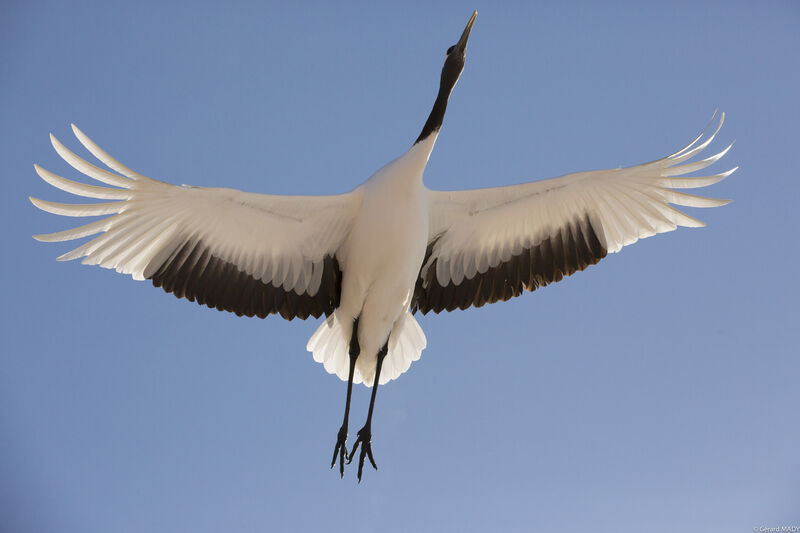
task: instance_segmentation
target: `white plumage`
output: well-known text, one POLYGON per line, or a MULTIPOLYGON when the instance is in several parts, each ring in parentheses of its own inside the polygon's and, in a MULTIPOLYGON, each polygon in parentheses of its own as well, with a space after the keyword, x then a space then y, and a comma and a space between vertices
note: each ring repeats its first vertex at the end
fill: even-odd
POLYGON ((730 201, 699 197, 674 190, 704 187, 718 182, 733 173, 736 168, 708 177, 676 178, 705 168, 723 157, 731 146, 710 157, 691 163, 686 162, 701 153, 712 141, 725 121, 723 112, 715 132, 701 143, 702 134, 680 151, 652 162, 625 168, 574 173, 557 178, 510 186, 453 192, 431 191, 431 236, 442 235, 423 270, 437 258, 436 276, 442 286, 451 281, 458 285, 462 281, 510 259, 514 255, 565 229, 577 216, 588 215, 607 251, 613 253, 640 239, 675 229, 679 226, 700 227, 703 223, 670 206, 711 207, 726 205, 730 201))
MULTIPOLYGON (((447 51, 437 98, 422 132, 410 150, 382 168, 354 191, 336 196, 281 196, 247 193, 231 189, 176 186, 148 178, 117 162, 73 125, 74 134, 85 148, 111 170, 102 169, 75 155, 51 135, 52 146, 70 166, 103 185, 89 185, 65 179, 37 166, 39 176, 54 187, 79 196, 107 200, 103 203, 63 204, 30 198, 42 210, 67 217, 102 216, 106 217, 70 230, 35 236, 40 241, 63 241, 96 236, 58 259, 78 259, 152 282, 179 297, 242 315, 265 317, 277 313, 287 319, 327 316, 306 346, 327 371, 348 382, 347 403, 331 466, 338 456, 343 474, 352 382, 376 385, 399 377, 426 347, 425 336, 412 313, 461 309, 504 300, 563 278, 642 238, 683 226, 696 227, 704 224, 671 206, 716 207, 728 202, 696 196, 679 190, 709 186, 729 176, 735 169, 705 177, 680 177, 706 168, 724 156, 731 146, 708 158, 698 159, 724 123, 723 113, 715 132, 703 140, 703 133, 683 149, 667 157, 633 167, 574 173, 557 178, 510 186, 464 191, 431 191, 423 185, 422 175, 439 133, 450 94, 464 67, 466 44, 477 13, 473 14, 458 43, 447 51)), ((362 443, 358 479, 367 456, 375 467, 370 445, 375 386, 365 426, 360 431, 349 460, 362 443)))
POLYGON ((100 169, 77 156, 51 135, 51 141, 58 154, 74 168, 89 177, 120 189, 87 185, 65 179, 35 165, 36 172, 48 183, 67 192, 86 197, 121 201, 112 203, 73 205, 52 203, 32 198, 34 205, 48 212, 69 216, 115 215, 71 230, 36 236, 41 241, 64 241, 104 232, 100 236, 57 259, 68 260, 83 257, 83 264, 95 264, 131 275, 139 281, 150 277, 160 261, 189 239, 202 239, 212 247, 218 257, 235 264, 256 279, 273 282, 288 290, 315 293, 319 283, 320 262, 326 253, 333 253, 344 239, 360 202, 358 193, 336 196, 298 197, 252 194, 231 189, 176 186, 148 178, 129 169, 109 156, 73 125, 74 134, 88 150, 117 174, 100 169))
MULTIPOLYGON (((176 186, 142 176, 113 159, 73 125, 77 139, 115 174, 86 162, 50 136, 55 150, 71 167, 108 186, 93 186, 71 181, 35 165, 38 175, 53 186, 79 196, 116 201, 90 204, 62 204, 31 198, 34 205, 47 212, 72 217, 113 215, 74 229, 34 236, 42 242, 66 241, 101 234, 86 243, 60 256, 59 260, 83 259, 82 263, 111 268, 140 280, 149 278, 184 243, 199 239, 209 245, 215 256, 233 264, 253 278, 299 294, 315 295, 319 289, 325 256, 336 257, 344 274, 341 309, 322 324, 306 346, 328 371, 347 381, 348 367, 347 348, 351 327, 342 322, 360 315, 374 286, 367 287, 377 274, 392 278, 404 277, 388 324, 361 328, 363 353, 377 352, 391 331, 397 330, 390 343, 381 384, 396 378, 418 359, 427 342, 413 315, 408 314, 418 270, 422 280, 433 263, 439 285, 457 284, 480 275, 554 235, 569 231, 571 221, 587 214, 607 252, 615 252, 637 240, 681 226, 697 227, 705 224, 670 206, 711 207, 725 205, 728 201, 690 195, 677 190, 709 186, 731 175, 736 169, 704 177, 678 177, 710 166, 728 152, 729 146, 711 157, 688 163, 708 146, 725 121, 723 113, 715 132, 702 141, 702 134, 681 151, 649 163, 620 169, 583 172, 518 185, 465 191, 433 191, 421 184, 422 172, 435 139, 419 144, 350 193, 332 196, 281 196, 247 193, 231 189, 176 186), (426 229, 423 237, 408 238, 404 243, 386 236, 395 229, 407 233, 417 226, 426 229), (410 196, 396 188, 416 192, 418 213, 399 200, 410 196), (391 269, 405 257, 411 257, 402 273, 391 269), (419 271, 427 242, 436 243, 419 271), (398 219, 386 219, 394 211, 398 219)), ((375 363, 375 354, 360 357, 354 382, 370 385, 375 363)))

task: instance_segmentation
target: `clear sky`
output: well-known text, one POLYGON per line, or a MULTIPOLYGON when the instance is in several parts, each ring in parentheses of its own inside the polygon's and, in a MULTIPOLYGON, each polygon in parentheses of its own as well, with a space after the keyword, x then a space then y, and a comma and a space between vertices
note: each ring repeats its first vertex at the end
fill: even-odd
MULTIPOLYGON (((295 3, 222 2, 36 2, 5 0, 0 7, 0 128, 3 305, 0 365, 0 530, 11 532, 426 531, 750 531, 761 526, 800 525, 800 344, 798 340, 796 203, 800 195, 797 125, 800 121, 800 4, 794 1, 578 2, 403 2, 391 7, 364 2, 295 3), (345 385, 314 362, 304 347, 317 322, 246 319, 197 306, 110 271, 53 260, 70 246, 37 243, 30 235, 66 229, 74 222, 37 211, 27 195, 58 201, 73 199, 37 179, 33 162, 66 177, 78 177, 49 147, 49 131, 83 155, 68 126, 73 121, 110 153, 145 175, 178 183, 232 187, 255 192, 317 194, 348 191, 413 143, 434 100, 445 49, 455 43, 473 9, 479 10, 461 77, 424 179, 430 188, 493 186, 576 171, 635 164, 667 155, 693 138, 718 108, 728 114, 715 148, 737 141, 730 153, 711 170, 741 167, 730 179, 702 192, 735 201, 725 208, 689 211, 709 224, 647 239, 560 283, 503 304, 420 319, 429 346, 407 374, 379 390, 373 432, 378 472, 368 469, 360 486, 351 467, 343 480, 328 467, 343 409, 345 385)), ((365 417, 369 389, 356 388, 351 436, 365 417)))

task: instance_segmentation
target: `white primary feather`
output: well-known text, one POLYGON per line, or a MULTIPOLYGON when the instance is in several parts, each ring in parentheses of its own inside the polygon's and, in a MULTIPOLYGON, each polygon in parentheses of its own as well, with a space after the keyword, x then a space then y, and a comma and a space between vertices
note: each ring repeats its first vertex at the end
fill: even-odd
POLYGON ((83 257, 85 263, 114 269, 140 280, 148 277, 171 255, 188 241, 203 241, 216 257, 231 263, 257 279, 299 293, 315 294, 319 286, 324 257, 335 253, 347 233, 360 204, 360 192, 331 196, 281 196, 247 193, 232 189, 176 186, 148 178, 121 164, 102 150, 73 125, 75 134, 84 146, 118 175, 95 166, 77 156, 51 135, 52 144, 59 155, 75 169, 107 186, 88 185, 60 177, 36 165, 35 169, 42 179, 55 187, 79 196, 120 201, 94 204, 63 204, 31 198, 33 204, 44 211, 65 216, 114 215, 73 229, 34 237, 43 241, 72 240, 100 233, 98 237, 63 255, 58 259, 67 260, 83 257))
MULTIPOLYGON (((215 257, 232 264, 254 278, 295 293, 313 296, 320 288, 326 255, 338 258, 342 271, 348 270, 345 242, 362 207, 364 188, 338 196, 278 196, 247 193, 231 189, 176 186, 145 177, 113 159, 73 125, 76 136, 87 149, 114 172, 106 171, 80 158, 51 136, 54 148, 67 164, 105 186, 88 185, 60 177, 36 165, 36 171, 48 184, 73 194, 112 202, 81 204, 65 204, 30 198, 33 204, 44 211, 68 217, 106 216, 77 228, 36 236, 41 241, 63 241, 101 234, 61 256, 60 260, 83 258, 83 262, 114 269, 140 279, 149 278, 165 261, 179 259, 189 268, 203 271, 210 257, 191 255, 184 246, 202 242, 215 257)), ((576 173, 553 179, 503 187, 451 192, 426 190, 432 253, 420 272, 424 281, 427 269, 435 262, 437 282, 442 286, 478 276, 549 238, 566 238, 578 220, 588 220, 605 250, 615 252, 637 240, 682 226, 700 226, 704 224, 670 206, 715 207, 728 202, 692 195, 680 190, 709 186, 726 178, 737 169, 704 177, 680 177, 713 164, 727 153, 730 146, 710 157, 689 163, 710 144, 725 119, 723 113, 716 131, 702 142, 703 133, 681 150, 665 158, 633 167, 576 173)), ((405 309, 391 326, 380 384, 399 377, 418 359, 426 345, 425 335, 411 313, 405 309)), ((328 372, 347 380, 349 368, 349 339, 336 311, 320 325, 306 347, 328 372)), ((371 386, 375 370, 368 363, 355 368, 354 382, 371 386)), ((364 265, 349 265, 352 272, 363 272, 364 265)), ((374 242, 361 243, 374 253, 374 242)))
POLYGON ((458 191, 431 191, 431 240, 437 239, 423 272, 435 262, 437 282, 444 287, 452 281, 456 286, 462 281, 506 261, 524 247, 531 247, 553 235, 563 232, 576 220, 588 216, 604 247, 609 252, 617 252, 624 246, 655 234, 673 230, 680 226, 698 227, 705 225, 668 204, 695 207, 715 207, 725 205, 730 201, 696 196, 673 190, 704 187, 718 182, 732 174, 737 167, 722 173, 704 177, 676 177, 700 170, 714 163, 726 154, 730 146, 708 158, 690 163, 683 163, 697 155, 711 143, 724 121, 723 112, 716 131, 700 144, 703 134, 681 150, 662 159, 632 167, 575 173, 556 178, 503 187, 458 191))

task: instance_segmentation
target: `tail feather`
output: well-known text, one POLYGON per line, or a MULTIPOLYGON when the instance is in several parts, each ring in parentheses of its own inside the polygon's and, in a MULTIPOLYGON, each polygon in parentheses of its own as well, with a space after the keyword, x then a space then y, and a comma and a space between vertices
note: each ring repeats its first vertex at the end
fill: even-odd
MULTIPOLYGON (((389 338, 388 352, 383 364, 379 383, 383 384, 397 378, 409 368, 412 362, 418 360, 427 343, 424 333, 412 314, 407 310, 395 324, 389 338)), ((306 349, 313 353, 314 360, 322 364, 327 372, 336 375, 345 382, 348 378, 349 366, 349 340, 335 312, 323 322, 309 340, 306 349)), ((368 386, 372 385, 372 376, 364 376, 356 367, 353 383, 363 383, 368 386)))

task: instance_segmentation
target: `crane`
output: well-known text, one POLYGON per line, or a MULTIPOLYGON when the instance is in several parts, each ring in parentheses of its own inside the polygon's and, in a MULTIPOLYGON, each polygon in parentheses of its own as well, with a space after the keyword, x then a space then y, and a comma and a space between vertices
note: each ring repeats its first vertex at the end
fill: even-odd
POLYGON ((411 148, 347 194, 322 196, 286 196, 249 193, 227 188, 177 186, 143 176, 114 159, 72 124, 75 137, 106 169, 77 156, 51 134, 53 149, 74 169, 102 185, 92 185, 63 178, 35 164, 35 170, 45 182, 71 194, 105 201, 71 205, 30 198, 35 206, 47 212, 69 217, 105 217, 76 228, 33 237, 49 243, 95 236, 57 259, 77 259, 151 282, 167 292, 211 308, 263 318, 276 313, 287 320, 326 317, 306 345, 315 360, 347 383, 344 417, 337 434, 331 468, 338 462, 341 477, 360 447, 357 476, 360 483, 366 458, 377 469, 372 450, 372 420, 378 386, 402 375, 426 348, 426 338, 414 315, 464 309, 507 300, 580 271, 637 240, 684 226, 697 227, 705 224, 672 206, 717 207, 729 202, 692 195, 680 190, 709 186, 731 175, 737 168, 709 176, 685 177, 718 161, 731 147, 704 159, 697 159, 718 133, 725 119, 721 113, 716 130, 707 136, 707 128, 682 150, 651 162, 630 167, 568 174, 557 178, 476 190, 438 191, 425 187, 422 175, 441 129, 449 97, 464 68, 467 43, 477 15, 474 11, 457 43, 446 50, 438 93, 426 122, 411 148), (347 444, 352 386, 361 382, 372 389, 367 417, 348 454, 347 444))

